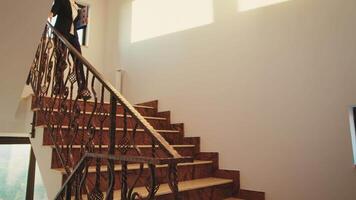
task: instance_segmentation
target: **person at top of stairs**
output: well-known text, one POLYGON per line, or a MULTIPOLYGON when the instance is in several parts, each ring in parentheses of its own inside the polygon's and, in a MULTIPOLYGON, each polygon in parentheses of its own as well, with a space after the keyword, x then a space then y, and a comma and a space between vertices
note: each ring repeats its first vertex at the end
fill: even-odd
MULTIPOLYGON (((55 27, 76 49, 81 54, 81 48, 78 37, 77 31, 77 23, 79 19, 78 11, 79 7, 75 0, 55 0, 50 13, 48 18, 52 19, 52 17, 57 16, 55 27)), ((90 91, 87 88, 84 72, 83 65, 79 59, 75 59, 75 55, 71 54, 72 57, 75 62, 76 75, 78 84, 78 93, 80 98, 86 99, 90 99, 91 97, 90 91)), ((54 92, 58 94, 64 90, 63 74, 65 69, 64 59, 62 59, 62 54, 60 50, 56 52, 57 57, 57 61, 55 75, 55 83, 54 92)))

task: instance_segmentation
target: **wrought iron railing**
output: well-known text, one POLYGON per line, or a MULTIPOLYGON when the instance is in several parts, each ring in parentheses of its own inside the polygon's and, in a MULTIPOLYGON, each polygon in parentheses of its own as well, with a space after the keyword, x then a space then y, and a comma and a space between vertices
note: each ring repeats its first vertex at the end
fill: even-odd
MULTIPOLYGON (((32 88, 34 92, 34 107, 36 111, 34 117, 42 116, 45 126, 50 132, 50 137, 61 166, 65 169, 67 179, 55 199, 113 199, 115 187, 115 164, 121 164, 120 187, 120 196, 122 200, 131 199, 154 199, 159 186, 155 171, 155 164, 168 164, 168 183, 176 199, 178 199, 177 162, 190 162, 192 158, 184 158, 157 132, 135 108, 75 49, 51 24, 47 23, 44 31, 28 76, 27 82, 32 88), (144 165, 148 165, 149 177, 146 186, 149 195, 143 196, 133 191, 144 170, 144 165), (143 129, 150 139, 150 151, 143 152, 135 142, 136 133, 138 128, 143 129), (133 182, 128 180, 128 163, 139 163, 139 172, 133 182), (90 166, 95 167, 95 182, 88 180, 88 170, 90 166), (110 126, 106 136, 108 139, 107 152, 103 146, 103 142, 105 135, 104 126, 110 126), (82 64, 86 76, 78 80, 78 74, 82 64), (74 153, 74 145, 80 145, 79 155, 74 153), (101 182, 102 177, 107 177, 107 185, 103 186, 101 182), (87 88, 87 96, 83 96, 81 89, 87 88), (103 164, 107 165, 107 172, 101 171, 103 164), (157 154, 158 148, 164 152, 164 156, 157 154), (104 102, 109 99, 110 105, 104 102)), ((35 119, 33 125, 37 124, 35 119)))

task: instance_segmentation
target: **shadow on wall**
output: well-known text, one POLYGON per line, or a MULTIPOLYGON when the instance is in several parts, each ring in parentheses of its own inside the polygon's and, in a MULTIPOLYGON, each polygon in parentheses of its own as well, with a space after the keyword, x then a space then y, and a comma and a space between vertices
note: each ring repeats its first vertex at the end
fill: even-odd
POLYGON ((223 16, 232 15, 237 12, 241 12, 259 8, 288 1, 290 0, 223 0, 225 1, 217 0, 133 0, 131 7, 132 11, 131 18, 131 43, 132 43, 157 37, 168 34, 198 27, 211 24, 218 20, 223 16))

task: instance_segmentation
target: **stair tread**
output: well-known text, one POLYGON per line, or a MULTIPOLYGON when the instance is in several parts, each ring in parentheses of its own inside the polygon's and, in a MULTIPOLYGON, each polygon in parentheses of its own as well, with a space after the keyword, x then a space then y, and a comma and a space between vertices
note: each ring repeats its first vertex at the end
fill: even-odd
MULTIPOLYGON (((194 145, 189 144, 186 144, 182 145, 171 145, 172 147, 177 148, 192 148, 196 146, 194 145)), ((139 148, 150 148, 153 146, 151 145, 135 145, 139 148)), ((72 148, 77 149, 81 147, 81 145, 73 145, 72 148)), ((102 145, 102 148, 106 149, 107 147, 108 149, 108 145, 102 145)), ((95 148, 99 148, 99 145, 95 145, 95 148)), ((48 145, 51 146, 52 148, 56 147, 53 145, 48 145)), ((159 147, 157 144, 156 147, 159 147)), ((132 147, 131 145, 130 147, 132 147)), ((66 145, 65 146, 66 148, 66 145)))
MULTIPOLYGON (((166 120, 168 119, 163 117, 149 116, 142 116, 146 119, 151 120, 166 120)), ((90 115, 93 113, 89 111, 86 111, 85 113, 86 115, 90 115)), ((116 114, 117 117, 124 117, 124 115, 122 114, 116 114)), ((33 111, 39 111, 39 109, 35 108, 33 109, 31 110, 33 111)), ((58 112, 58 109, 53 109, 53 112, 58 112)), ((98 115, 102 113, 98 113, 94 112, 94 115, 98 115)), ((133 117, 131 115, 127 115, 128 119, 129 118, 133 117)), ((83 114, 82 110, 81 113, 82 114, 83 114)))
MULTIPOLYGON (((213 161, 195 160, 194 162, 184 163, 179 163, 178 166, 188 166, 197 165, 212 164, 213 162, 213 161)), ((137 170, 141 167, 140 166, 139 164, 128 164, 128 170, 137 170)), ((91 166, 88 168, 88 172, 95 172, 96 170, 96 166, 91 166)), ((116 166, 115 164, 115 171, 121 171, 121 164, 117 164, 116 166)), ((58 169, 53 169, 64 174, 65 172, 64 168, 56 168, 58 169)), ((107 165, 102 165, 101 167, 101 171, 107 171, 107 165)), ((159 168, 163 168, 168 166, 166 165, 157 165, 156 167, 159 168)), ((148 168, 147 164, 146 166, 145 164, 144 168, 148 168)))
MULTIPOLYGON (((197 179, 192 180, 179 182, 179 191, 181 192, 199 189, 215 186, 229 184, 234 182, 230 179, 226 179, 211 177, 207 178, 197 179)), ((172 193, 170 189, 168 184, 161 184, 158 191, 157 190, 156 196, 160 196, 172 193)), ((134 189, 134 191, 145 197, 149 194, 148 193, 145 187, 138 187, 134 189)), ((114 194, 115 199, 121 199, 120 194, 121 194, 121 190, 116 190, 115 189, 114 194)), ((83 199, 87 199, 86 195, 83 199)))
MULTIPOLYGON (((179 191, 186 191, 199 189, 213 186, 222 185, 230 183, 233 183, 233 180, 229 179, 226 179, 211 177, 208 178, 198 179, 180 182, 179 183, 179 191)), ((172 193, 171 192, 171 191, 168 185, 169 184, 162 184, 159 189, 156 195, 157 196, 159 196, 172 193)), ((134 190, 135 191, 139 193, 143 196, 145 197, 149 194, 148 193, 145 187, 139 187, 134 190)), ((120 190, 114 191, 114 195, 117 199, 118 198, 120 194, 120 190)))
MULTIPOLYGON (((155 109, 155 107, 143 105, 134 104, 133 107, 142 108, 155 109)), ((87 100, 87 102, 92 103, 96 102, 95 101, 91 99, 89 100, 87 100)), ((106 104, 110 105, 110 102, 105 102, 104 100, 104 104, 106 104)), ((81 99, 78 99, 78 101, 82 102, 85 100, 81 99)), ((44 97, 49 99, 52 97, 48 96, 46 96, 44 97)), ((116 104, 120 106, 121 105, 120 103, 116 104)), ((69 101, 70 99, 68 99, 65 101, 69 101)), ((71 99, 73 101, 76 99, 71 99)))
MULTIPOLYGON (((142 108, 155 109, 155 108, 151 106, 147 106, 143 105, 134 104, 133 107, 142 108)), ((87 102, 93 103, 96 101, 92 100, 87 100, 87 102)), ((104 104, 110 104, 110 102, 104 102, 104 104)), ((79 99, 79 101, 84 101, 81 99, 79 99)), ((121 105, 119 102, 118 105, 121 105)))
MULTIPOLYGON (((155 130, 159 133, 180 133, 180 131, 178 130, 155 130)), ((66 125, 64 125, 60 127, 62 127, 62 129, 67 129, 70 127, 66 125)), ((136 132, 144 132, 144 129, 136 129, 136 132)), ((103 127, 104 132, 105 131, 109 130, 109 127, 103 127)), ((116 131, 123 131, 123 128, 116 128, 116 131)), ((129 128, 126 130, 130 132, 134 130, 130 128, 129 128)), ((46 125, 38 125, 40 126, 36 126, 39 127, 46 127, 46 125)), ((100 130, 100 127, 96 127, 96 130, 100 130)), ((59 125, 54 125, 54 128, 57 128, 58 126, 59 125)), ((81 126, 79 126, 79 129, 82 129, 83 127, 81 126)), ((84 127, 85 128, 86 130, 86 127, 84 127)))

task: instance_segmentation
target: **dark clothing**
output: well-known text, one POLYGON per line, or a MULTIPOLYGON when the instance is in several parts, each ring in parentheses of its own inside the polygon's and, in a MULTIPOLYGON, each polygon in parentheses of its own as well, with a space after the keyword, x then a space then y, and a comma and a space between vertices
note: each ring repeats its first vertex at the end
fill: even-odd
MULTIPOLYGON (((78 17, 74 18, 76 19, 72 19, 72 11, 71 4, 69 0, 54 0, 54 3, 52 7, 51 11, 53 14, 53 16, 56 16, 57 14, 57 18, 55 26, 56 30, 57 30, 65 36, 66 38, 69 37, 70 31, 73 24, 73 20, 75 22, 78 20, 78 17)), ((74 23, 74 27, 75 25, 76 23, 74 23)), ((76 31, 74 31, 75 33, 76 35, 76 31)))
MULTIPOLYGON (((76 69, 75 68, 78 83, 78 86, 80 90, 85 89, 86 85, 85 80, 85 76, 84 72, 83 65, 80 61, 79 59, 74 59, 74 54, 71 53, 72 58, 75 60, 75 66, 77 66, 76 69)), ((77 36, 74 36, 70 34, 68 40, 81 54, 81 47, 77 36)))
MULTIPOLYGON (((75 25, 76 20, 78 20, 77 16, 74 21, 74 25, 73 24, 72 9, 71 4, 69 0, 55 0, 51 10, 53 16, 57 16, 56 24, 54 25, 55 29, 59 31, 75 48, 77 50, 81 53, 81 47, 78 38, 75 25), (74 26, 74 34, 73 36, 70 32, 72 25, 74 26)), ((86 89, 86 85, 85 76, 84 72, 83 65, 80 60, 75 58, 74 54, 71 53, 74 63, 75 70, 77 79, 79 91, 86 89)), ((63 74, 64 70, 61 66, 61 62, 60 62, 62 54, 59 51, 57 54, 56 76, 56 80, 57 86, 59 89, 63 83, 63 74)))

